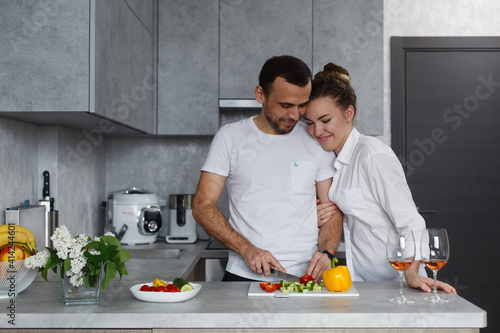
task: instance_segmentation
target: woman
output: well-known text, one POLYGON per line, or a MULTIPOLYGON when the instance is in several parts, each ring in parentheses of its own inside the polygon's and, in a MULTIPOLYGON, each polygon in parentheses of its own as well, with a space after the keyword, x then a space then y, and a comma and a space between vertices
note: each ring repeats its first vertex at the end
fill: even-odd
MULTIPOLYGON (((398 272, 390 266, 386 256, 386 240, 389 230, 396 228, 408 228, 414 231, 417 245, 426 223, 416 209, 400 163, 391 149, 375 138, 360 134, 353 126, 353 119, 356 113, 356 95, 351 85, 348 71, 330 62, 314 77, 310 99, 304 116, 308 127, 309 134, 317 140, 325 150, 335 152, 337 158, 334 164, 335 173, 329 193, 330 200, 335 203, 344 214, 344 233, 347 263, 354 281, 367 281, 398 280, 398 272)), ((433 280, 425 276, 425 270, 418 260, 404 273, 409 286, 431 292, 433 285, 433 280)), ((322 221, 329 218, 332 207, 322 203, 318 208, 318 215, 322 221)), ((438 282, 438 287, 449 293, 457 291, 446 283, 438 282)), ((415 256, 419 259, 419 245, 415 256)))

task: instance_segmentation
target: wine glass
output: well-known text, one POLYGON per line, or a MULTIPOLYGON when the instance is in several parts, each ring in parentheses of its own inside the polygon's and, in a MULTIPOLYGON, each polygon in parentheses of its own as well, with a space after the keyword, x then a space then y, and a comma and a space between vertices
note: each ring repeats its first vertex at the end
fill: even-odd
POLYGON ((448 263, 450 250, 448 237, 446 229, 425 229, 422 235, 421 244, 421 252, 422 260, 427 267, 433 271, 434 286, 432 295, 423 299, 426 301, 437 303, 446 303, 448 300, 439 296, 437 293, 437 271, 448 263))
POLYGON ((401 231, 397 230, 391 230, 388 235, 386 244, 387 256, 392 267, 399 271, 400 279, 400 285, 399 296, 388 300, 389 302, 399 304, 405 304, 414 303, 414 301, 405 297, 403 293, 403 275, 405 270, 411 266, 414 261, 415 255, 415 241, 413 233, 411 230, 405 230, 401 231))

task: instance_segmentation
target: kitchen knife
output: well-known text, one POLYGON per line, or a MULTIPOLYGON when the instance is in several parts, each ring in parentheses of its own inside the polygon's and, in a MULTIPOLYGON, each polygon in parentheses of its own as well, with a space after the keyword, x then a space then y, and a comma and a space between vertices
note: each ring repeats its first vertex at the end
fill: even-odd
POLYGON ((42 192, 42 196, 44 200, 50 200, 50 178, 49 171, 45 170, 43 173, 44 181, 42 192))
POLYGON ((271 273, 278 278, 283 280, 290 281, 295 281, 300 282, 300 278, 291 274, 285 273, 283 273, 277 269, 271 268, 271 273))

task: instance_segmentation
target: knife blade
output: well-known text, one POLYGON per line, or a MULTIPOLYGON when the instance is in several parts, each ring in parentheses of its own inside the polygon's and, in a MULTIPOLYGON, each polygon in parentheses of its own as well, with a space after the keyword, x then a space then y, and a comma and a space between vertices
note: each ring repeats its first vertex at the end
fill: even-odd
POLYGON ((283 280, 290 281, 296 281, 300 282, 300 277, 298 277, 294 275, 286 273, 283 273, 277 269, 271 268, 271 273, 278 278, 283 280))

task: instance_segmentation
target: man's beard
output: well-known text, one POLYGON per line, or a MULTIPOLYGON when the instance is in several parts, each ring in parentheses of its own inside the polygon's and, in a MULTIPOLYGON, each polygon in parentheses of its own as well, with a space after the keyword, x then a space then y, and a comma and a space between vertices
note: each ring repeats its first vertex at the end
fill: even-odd
MULTIPOLYGON (((275 121, 269 114, 269 112, 264 112, 265 114, 265 116, 268 122, 275 131, 280 134, 286 134, 292 131, 294 127, 295 126, 289 127, 291 128, 286 127, 284 128, 280 128, 280 119, 277 120, 279 121, 275 121)), ((268 111, 267 108, 266 111, 268 111)))

